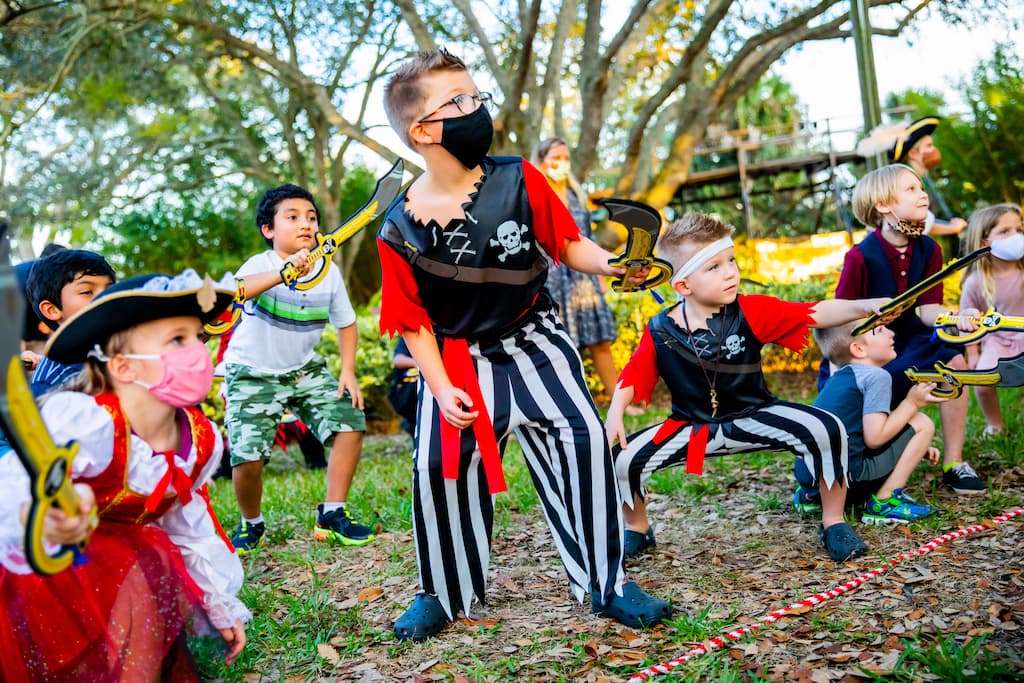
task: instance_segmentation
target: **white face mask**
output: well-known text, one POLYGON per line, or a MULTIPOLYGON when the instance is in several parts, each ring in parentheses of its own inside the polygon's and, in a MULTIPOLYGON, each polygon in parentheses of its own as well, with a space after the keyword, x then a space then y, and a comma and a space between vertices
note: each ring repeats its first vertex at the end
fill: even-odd
POLYGON ((564 161, 555 161, 546 166, 545 174, 554 182, 563 182, 568 178, 570 171, 569 163, 564 161))
POLYGON ((991 241, 991 254, 1000 260, 1009 261, 1016 261, 1024 258, 1024 234, 1018 233, 1009 237, 991 241))

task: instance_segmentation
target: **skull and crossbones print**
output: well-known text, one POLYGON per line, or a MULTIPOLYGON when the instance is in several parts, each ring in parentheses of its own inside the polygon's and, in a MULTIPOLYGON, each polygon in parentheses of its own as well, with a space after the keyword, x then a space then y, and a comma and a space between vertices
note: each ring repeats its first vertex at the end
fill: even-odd
POLYGON ((499 225, 496 232, 497 238, 490 239, 490 246, 501 246, 504 252, 498 255, 499 261, 504 263, 507 257, 518 254, 521 251, 528 250, 530 246, 530 242, 522 239, 522 235, 528 231, 527 226, 519 224, 512 220, 508 220, 499 225))

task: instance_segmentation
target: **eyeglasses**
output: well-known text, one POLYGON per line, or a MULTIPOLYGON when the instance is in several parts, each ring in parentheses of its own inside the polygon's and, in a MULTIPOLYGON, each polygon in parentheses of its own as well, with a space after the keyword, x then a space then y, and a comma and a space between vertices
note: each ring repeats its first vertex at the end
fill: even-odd
POLYGON ((445 108, 454 105, 464 116, 473 113, 481 106, 485 107, 488 112, 493 111, 494 105, 493 97, 491 93, 482 92, 476 95, 462 94, 457 95, 443 104, 425 117, 419 120, 419 123, 430 123, 439 121, 443 119, 432 119, 430 118, 445 108))

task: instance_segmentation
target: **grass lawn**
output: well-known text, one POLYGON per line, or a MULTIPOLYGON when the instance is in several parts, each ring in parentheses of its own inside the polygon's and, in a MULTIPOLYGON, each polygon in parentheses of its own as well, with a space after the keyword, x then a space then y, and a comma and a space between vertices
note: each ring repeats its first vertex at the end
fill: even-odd
MULTIPOLYGON (((213 640, 195 641, 205 676, 224 681, 624 681, 640 668, 674 659, 702 641, 869 570, 944 533, 1020 506, 1024 497, 1023 434, 1017 390, 1000 391, 1008 425, 1005 436, 982 441, 980 412, 972 402, 966 454, 991 485, 987 496, 958 497, 943 488, 938 468, 920 467, 907 488, 919 501, 939 506, 937 515, 908 527, 871 527, 849 517, 872 550, 866 558, 838 565, 830 561, 817 540, 817 522, 792 511, 791 455, 759 454, 709 459, 704 477, 687 476, 681 469, 657 474, 651 481, 650 514, 659 541, 654 553, 627 565, 628 574, 652 593, 671 600, 678 610, 672 622, 648 631, 634 631, 595 616, 572 599, 519 450, 513 440, 506 453, 505 472, 511 490, 498 496, 487 605, 425 644, 398 643, 390 629, 418 589, 410 519, 411 441, 406 435, 368 436, 350 504, 364 523, 378 524, 382 531, 373 544, 353 549, 314 543, 310 538, 316 506, 324 492, 323 472, 306 472, 296 452, 281 456, 267 469, 264 508, 268 531, 267 545, 243 560, 247 575, 242 598, 256 615, 247 630, 248 646, 232 668, 220 664, 221 648, 213 640)), ((665 680, 843 680, 1007 680, 1024 678, 1020 654, 1024 645, 1024 545, 1017 522, 954 541, 816 609, 792 615, 731 646, 684 664, 665 680)), ((239 518, 230 481, 212 485, 213 503, 227 529, 239 518)), ((626 424, 636 429, 662 419, 667 411, 655 408, 626 424)), ((802 392, 786 385, 781 393, 796 397, 802 392)))

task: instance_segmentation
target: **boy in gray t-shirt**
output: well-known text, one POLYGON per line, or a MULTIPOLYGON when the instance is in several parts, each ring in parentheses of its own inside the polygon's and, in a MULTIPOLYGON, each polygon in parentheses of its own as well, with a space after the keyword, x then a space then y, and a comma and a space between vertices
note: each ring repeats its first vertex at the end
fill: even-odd
MULTIPOLYGON (((850 332, 862 321, 855 321, 844 325, 813 330, 815 339, 826 358, 840 368, 825 384, 813 405, 836 415, 845 425, 849 439, 849 462, 850 484, 847 500, 867 500, 862 522, 874 524, 904 523, 932 514, 932 507, 916 503, 903 489, 915 467, 926 457, 933 464, 938 463, 939 451, 930 445, 935 431, 933 421, 918 410, 928 404, 946 400, 931 394, 936 384, 924 383, 913 386, 905 399, 890 412, 891 392, 891 377, 882 367, 896 357, 893 333, 883 325, 855 337, 850 332)), ((814 479, 798 457, 793 470, 799 484, 794 495, 794 506, 805 513, 820 506, 814 479)))

